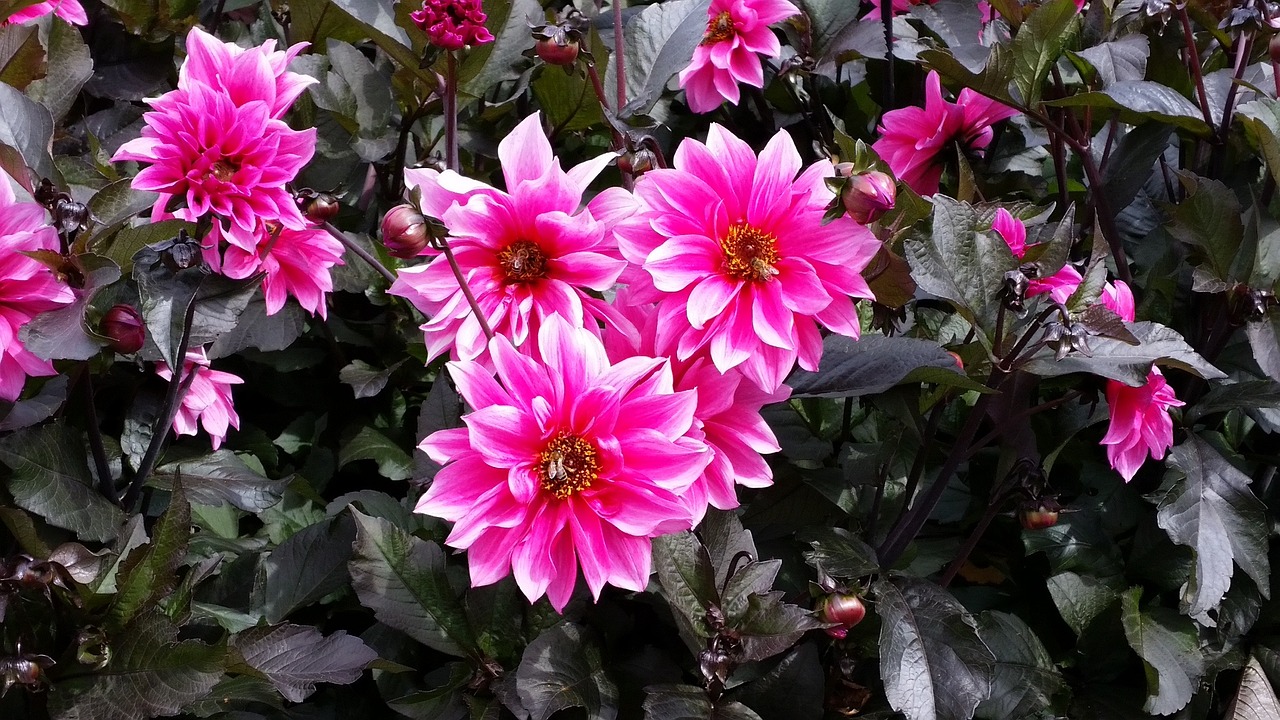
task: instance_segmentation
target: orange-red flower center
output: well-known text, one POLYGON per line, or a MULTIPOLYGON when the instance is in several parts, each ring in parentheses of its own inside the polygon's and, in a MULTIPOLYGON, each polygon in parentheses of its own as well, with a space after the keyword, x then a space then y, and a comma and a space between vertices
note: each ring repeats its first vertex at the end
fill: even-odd
POLYGON ((598 452, 593 445, 579 437, 568 433, 561 433, 551 440, 539 455, 537 472, 542 488, 563 500, 575 493, 589 488, 596 479, 599 469, 599 461, 598 452))
POLYGON ((754 281, 767 281, 779 273, 774 265, 779 261, 776 238, 746 223, 739 223, 731 227, 725 237, 719 241, 724 255, 724 272, 733 278, 754 281))
POLYGON ((732 15, 727 11, 723 11, 714 17, 709 19, 704 37, 700 44, 705 45, 714 44, 732 39, 736 34, 732 15))
POLYGON ((509 282, 526 282, 543 278, 548 275, 547 257, 535 242, 522 239, 509 244, 498 253, 498 262, 509 282))
POLYGON ((232 160, 224 158, 212 164, 209 171, 213 177, 223 182, 229 182, 239 169, 238 164, 232 160))

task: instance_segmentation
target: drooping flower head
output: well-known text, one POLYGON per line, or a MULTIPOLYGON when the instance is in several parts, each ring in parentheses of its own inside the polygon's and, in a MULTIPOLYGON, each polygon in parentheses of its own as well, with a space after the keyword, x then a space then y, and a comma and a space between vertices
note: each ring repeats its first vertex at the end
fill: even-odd
MULTIPOLYGON (((196 435, 198 423, 209 434, 214 451, 219 449, 224 441, 230 427, 239 428, 239 418, 234 408, 231 393, 231 385, 244 383, 241 378, 229 373, 213 370, 203 348, 188 351, 185 359, 182 378, 184 382, 194 371, 194 376, 171 425, 176 435, 196 435)), ((167 381, 172 378, 172 369, 161 360, 156 366, 156 374, 167 381)))
POLYGON ((225 237, 216 223, 202 247, 205 260, 213 270, 233 279, 243 279, 260 272, 264 273, 262 283, 267 315, 273 315, 282 308, 288 295, 294 296, 302 307, 311 313, 327 317, 326 294, 332 291, 333 283, 330 271, 334 265, 342 265, 343 245, 325 230, 313 227, 302 230, 292 230, 275 223, 260 223, 255 233, 247 238, 242 235, 225 237))
MULTIPOLYGON (((1066 303, 1083 279, 1078 270, 1068 264, 1063 266, 1057 273, 1047 278, 1034 278, 1029 280, 1026 294, 1028 298, 1043 294, 1049 294, 1055 303, 1066 303)), ((1023 259, 1028 249, 1026 242, 1026 228, 1022 221, 1014 217, 1004 208, 999 208, 996 212, 992 227, 1005 241, 1016 258, 1023 259)))
MULTIPOLYGON (((599 217, 622 190, 603 192, 584 209, 580 207, 584 190, 614 155, 606 154, 565 171, 555 157, 536 114, 522 121, 499 145, 498 152, 506 184, 506 192, 467 179, 451 171, 406 171, 408 182, 420 191, 423 212, 441 219, 450 233, 449 245, 491 329, 519 347, 537 334, 538 326, 555 313, 575 326, 596 328, 596 318, 612 324, 615 314, 604 302, 586 292, 609 290, 626 266, 599 217)), ((482 359, 487 355, 486 339, 445 256, 438 256, 429 264, 400 270, 390 292, 405 297, 431 319, 423 326, 429 361, 453 348, 454 357, 467 360, 482 359)))
POLYGON ((444 50, 457 50, 469 45, 476 45, 493 42, 494 38, 485 25, 488 16, 484 13, 481 0, 425 0, 422 9, 411 13, 410 16, 414 23, 426 33, 431 44, 444 50))
POLYGON ((537 359, 517 351, 506 337, 495 337, 489 349, 497 372, 497 380, 479 362, 459 361, 448 363, 450 375, 473 412, 463 417, 465 427, 434 432, 418 446, 443 467, 415 509, 456 523, 445 543, 468 551, 472 586, 492 584, 510 572, 530 602, 546 594, 554 608, 561 611, 570 599, 579 568, 596 599, 606 583, 629 590, 644 590, 650 573, 651 537, 692 527, 691 516, 678 497, 701 473, 711 457, 704 444, 691 435, 696 399, 694 392, 675 392, 667 361, 636 356, 610 365, 600 339, 554 314, 543 323, 535 340, 537 359))
POLYGON ((686 138, 674 154, 674 168, 649 171, 636 182, 635 194, 641 210, 615 228, 623 255, 647 273, 632 285, 635 302, 658 302, 658 345, 675 347, 677 358, 688 359, 704 347, 721 373, 737 367, 764 392, 776 390, 798 359, 803 368, 816 370, 823 346, 817 323, 848 337, 859 336, 859 322, 852 298, 872 298, 871 291, 860 274, 881 246, 869 230, 845 216, 823 225, 824 208, 832 198, 823 181, 835 173, 830 162, 818 162, 802 171, 802 160, 788 133, 779 131, 757 157, 749 145, 713 123, 706 144, 686 138))
POLYGON ((940 79, 936 71, 931 71, 926 80, 926 101, 924 107, 909 107, 892 110, 884 114, 879 130, 880 138, 872 145, 876 152, 891 168, 897 177, 921 195, 932 195, 938 191, 946 153, 958 142, 967 150, 980 154, 991 142, 994 123, 1017 114, 1016 110, 982 96, 967 88, 961 91, 955 104, 942 98, 940 79))
POLYGON ((40 250, 60 252, 59 236, 51 225, 44 207, 34 202, 19 202, 6 172, 0 168, 0 400, 13 401, 19 396, 28 376, 49 376, 57 374, 51 363, 30 353, 18 337, 19 330, 37 315, 73 302, 75 297, 71 288, 59 281, 49 268, 23 253, 40 250))
POLYGON ((0 19, 0 27, 9 24, 19 24, 31 21, 51 13, 70 24, 83 26, 88 24, 88 18, 85 10, 78 0, 48 0, 30 5, 14 12, 5 19, 0 19))
POLYGON ((189 32, 186 42, 187 57, 179 72, 178 89, 188 91, 198 84, 221 91, 237 106, 256 101, 264 102, 271 108, 270 117, 281 118, 308 86, 319 82, 312 77, 288 71, 286 66, 310 44, 305 42, 295 44, 283 51, 277 51, 275 41, 268 39, 261 45, 246 49, 232 43, 225 43, 195 26, 189 32))
POLYGON ((712 0, 708 10, 708 20, 703 39, 696 49, 689 65, 678 74, 679 86, 684 89, 690 109, 698 113, 712 112, 725 100, 736 105, 740 98, 739 82, 758 88, 764 85, 763 69, 759 55, 777 59, 781 53, 780 42, 768 26, 800 13, 799 8, 786 0, 712 0))

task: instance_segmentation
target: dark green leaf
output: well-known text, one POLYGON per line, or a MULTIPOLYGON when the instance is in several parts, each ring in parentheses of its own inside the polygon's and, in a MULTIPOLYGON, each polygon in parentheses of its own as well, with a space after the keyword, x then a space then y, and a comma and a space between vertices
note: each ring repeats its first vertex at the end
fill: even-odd
MULTIPOLYGON (((461 398, 453 388, 445 374, 441 373, 436 377, 419 411, 416 436, 424 439, 436 431, 460 426, 461 398)), ((412 463, 412 477, 415 482, 424 482, 433 478, 441 467, 420 450, 413 453, 412 463)))
POLYGON ((1248 665, 1243 670, 1237 692, 1225 717, 1229 720, 1280 720, 1280 702, 1264 671, 1256 658, 1250 658, 1248 665))
MULTIPOLYGON (((854 31, 863 24, 858 22, 860 6, 841 0, 803 0, 800 4, 809 22, 812 41, 812 55, 817 58, 832 59, 833 46, 849 31, 854 31)), ((871 33, 883 37, 883 30, 878 27, 870 27, 871 33)), ((881 57, 885 49, 882 38, 878 50, 881 57)))
MULTIPOLYGON (((131 227, 122 228, 110 238, 106 248, 99 248, 97 235, 92 243, 94 249, 113 261, 127 272, 132 270, 134 256, 144 247, 177 237, 180 230, 194 231, 196 225, 182 220, 173 219, 131 227)), ((125 213, 146 198, 135 196, 121 201, 120 205, 113 204, 107 209, 118 208, 119 213, 125 213)), ((129 183, 132 181, 127 179, 118 182, 129 183)), ((113 185, 101 191, 105 192, 113 185)))
POLYGON ((85 454, 86 445, 80 432, 58 421, 44 426, 22 430, 0 440, 0 461, 9 466, 13 472, 8 480, 8 489, 18 507, 38 515, 51 525, 72 531, 79 539, 106 542, 114 539, 125 518, 119 507, 108 501, 94 489, 85 454))
POLYGON ((355 139, 351 146, 360 158, 367 162, 376 162, 383 159, 395 149, 398 136, 395 125, 390 121, 393 105, 390 78, 378 72, 367 58, 349 44, 331 38, 328 42, 327 52, 332 68, 326 87, 340 86, 351 107, 347 115, 356 125, 355 139))
POLYGON ((340 468, 359 460, 373 460, 378 464, 379 474, 390 480, 405 480, 411 476, 412 460, 406 452, 379 431, 367 426, 361 428, 357 434, 341 447, 338 459, 340 468))
POLYGON ((562 623, 541 634, 528 645, 515 675, 520 702, 535 720, 546 720, 561 709, 583 707, 589 720, 611 720, 617 716, 618 690, 606 674, 600 650, 590 633, 578 625, 562 623))
POLYGON ((1151 120, 1173 125, 1200 136, 1206 136, 1212 133, 1198 108, 1174 89, 1155 81, 1137 80, 1133 81, 1119 81, 1104 90, 1079 94, 1045 103, 1051 105, 1069 107, 1091 107, 1118 111, 1120 120, 1135 125, 1151 120))
POLYGON ((707 550, 692 532, 680 532, 656 537, 653 541, 653 564, 662 594, 675 612, 682 636, 692 649, 698 647, 708 633, 704 619, 707 608, 720 601, 713 564, 707 550))
POLYGON ((378 655, 359 639, 340 631, 326 637, 313 627, 285 624, 273 627, 259 627, 244 631, 231 638, 229 647, 238 654, 243 663, 264 676, 289 701, 300 702, 313 693, 320 682, 344 685, 354 682, 378 655))
POLYGON ((348 580, 347 563, 352 554, 352 544, 356 536, 355 524, 348 515, 339 515, 306 527, 288 537, 262 563, 266 578, 262 610, 269 623, 276 623, 295 611, 346 585, 348 580))
POLYGON ((211 689, 205 698, 185 706, 184 713, 198 717, 211 717, 226 713, 232 708, 250 703, 263 704, 275 710, 283 710, 280 695, 272 685, 264 679, 248 675, 226 676, 211 689))
MULTIPOLYGON (((674 0, 646 6, 625 25, 626 51, 626 85, 628 101, 620 113, 625 116, 645 114, 656 102, 673 76, 685 67, 705 32, 709 0, 674 0)), ((610 96, 616 85, 616 63, 611 61, 607 69, 603 85, 610 96)))
POLYGON ((1174 485, 1161 500, 1157 517, 1158 524, 1174 542, 1191 548, 1195 553, 1195 573, 1184 590, 1183 600, 1188 615, 1195 617, 1217 608, 1230 585, 1235 564, 1240 566, 1262 589, 1269 588, 1268 536, 1265 507, 1249 490, 1250 478, 1239 471, 1208 443, 1193 434, 1171 451, 1168 463, 1186 477, 1174 485))
POLYGON ((848 531, 840 528, 813 527, 804 531, 798 539, 811 545, 812 549, 804 552, 805 560, 815 568, 837 578, 848 579, 855 579, 874 574, 880 570, 874 549, 848 531))
POLYGON ((94 62, 79 30, 66 22, 55 21, 50 24, 48 44, 48 71, 46 76, 28 88, 29 95, 47 108, 54 119, 60 121, 71 109, 84 85, 93 76, 94 62))
POLYGON ((69 382, 69 375, 61 374, 50 379, 41 386, 39 392, 32 397, 12 403, 0 401, 0 432, 8 432, 32 426, 53 416, 66 400, 69 382))
POLYGON ((1259 148, 1273 180, 1280 182, 1280 102, 1274 99, 1263 97, 1241 105, 1236 112, 1236 116, 1245 128, 1254 145, 1259 148))
POLYGON ((1039 102, 1044 81, 1066 46, 1072 42, 1079 29, 1079 12, 1073 0, 1051 0, 1033 10, 1022 25, 1012 43, 1013 65, 1013 79, 1026 107, 1035 107, 1039 102))
POLYGON ((1169 146, 1169 141, 1174 129, 1169 125, 1149 123, 1132 129, 1121 137, 1105 166, 1102 190, 1112 208, 1124 208, 1128 206, 1152 174, 1154 164, 1169 146))
POLYGON ((685 685, 657 685, 646 688, 647 694, 643 705, 645 720, 763 720, 760 716, 746 706, 736 701, 722 701, 713 704, 703 689, 685 685))
POLYGON ((903 576, 892 575, 873 585, 881 622, 880 644, 881 674, 890 705, 907 716, 908 720, 968 720, 978 704, 990 696, 995 658, 978 636, 976 622, 954 598, 943 589, 924 580, 903 576))
POLYGON ((354 589, 362 604, 372 609, 378 620, 441 652, 458 656, 475 655, 477 643, 465 612, 445 573, 445 557, 438 545, 409 535, 385 520, 370 517, 353 510, 357 528, 354 552, 349 565, 354 589))
POLYGON ((361 360, 357 359, 339 371, 339 379, 344 383, 351 386, 357 399, 376 396, 384 389, 391 375, 405 361, 401 360, 384 369, 378 369, 361 360))
MULTIPOLYGON (((132 189, 132 178, 126 178, 114 182, 97 191, 88 202, 88 207, 95 222, 109 229, 122 224, 138 214, 153 207, 159 196, 155 193, 132 189)), ((147 243, 143 243, 129 250, 124 260, 131 260, 133 254, 147 243)), ((154 240, 151 244, 177 235, 176 228, 172 233, 154 240)), ((135 228, 139 230, 145 227, 155 227, 152 225, 135 228)))
POLYGON ((1052 697, 1066 685, 1052 659, 1032 629, 1016 616, 1002 612, 988 611, 978 616, 979 636, 996 657, 991 696, 979 705, 975 717, 993 720, 1004 720, 1011 718, 1038 717, 1048 712, 1052 697))
POLYGON ((1258 408, 1280 408, 1280 383, 1270 380, 1252 380, 1235 383, 1214 385, 1211 390, 1185 412, 1185 419, 1189 424, 1206 416, 1221 412, 1237 409, 1248 410, 1258 408))
POLYGON ((743 656, 746 661, 761 660, 779 654, 792 646, 808 631, 826 626, 803 607, 782 602, 783 593, 779 591, 767 594, 753 594, 749 596, 746 611, 735 621, 730 623, 731 627, 740 634, 744 647, 743 656))
POLYGON ((745 530, 737 514, 731 511, 710 510, 697 528, 697 533, 706 549, 714 571, 716 587, 723 587, 733 566, 741 566, 745 561, 758 559, 759 556, 750 531, 745 530))
POLYGON ((823 666, 819 660, 817 645, 811 642, 806 642, 797 647, 766 674, 731 691, 728 697, 748 706, 764 720, 793 720, 797 718, 822 718, 824 697, 823 666))
POLYGON ((1280 313, 1272 312, 1257 321, 1251 321, 1246 324, 1246 335, 1253 352, 1254 358, 1265 375, 1271 379, 1280 382, 1280 313))
POLYGON ((120 269, 111 261, 96 255, 84 254, 77 257, 84 270, 85 286, 77 292, 75 301, 58 309, 38 315, 21 328, 19 335, 28 350, 45 359, 89 360, 100 352, 106 341, 87 329, 85 321, 85 312, 96 294, 121 276, 120 269))
POLYGON ((529 604, 521 593, 513 578, 508 576, 494 584, 470 589, 466 594, 465 601, 466 613, 470 626, 475 628, 478 646, 486 655, 506 664, 516 659, 524 644, 523 610, 529 604))
POLYGON ((981 72, 976 73, 968 68, 948 51, 936 49, 930 49, 920 53, 920 59, 936 70, 945 78, 1012 107, 1020 107, 1008 91, 1013 78, 1014 56, 1001 45, 991 47, 990 54, 981 72))
POLYGON ((1118 575, 1097 575, 1087 572, 1064 571, 1046 578, 1046 586, 1063 619, 1077 635, 1083 633, 1090 623, 1119 598, 1124 586, 1124 578, 1118 575))
POLYGON ((45 51, 40 42, 36 24, 0 24, 0 82, 22 91, 34 82, 46 76, 47 70, 45 51))
POLYGON ((1129 644, 1142 659, 1146 668, 1148 695, 1144 710, 1150 714, 1169 715, 1185 707, 1197 689, 1199 681, 1204 672, 1204 665, 1194 624, 1191 620, 1165 608, 1154 608, 1148 613, 1142 612, 1139 605, 1143 589, 1135 587, 1123 594, 1121 598, 1123 628, 1129 644))
POLYGON ((1160 324, 1145 321, 1129 324, 1128 328, 1141 344, 1135 346, 1121 340, 1097 336, 1088 338, 1093 357, 1087 357, 1075 352, 1061 360, 1055 360, 1052 349, 1045 348, 1031 359, 1022 369, 1045 378, 1077 372, 1089 373, 1112 379, 1136 387, 1144 384, 1152 363, 1187 371, 1206 379, 1218 379, 1226 376, 1193 350, 1177 332, 1160 324))
POLYGON ((935 368, 944 372, 963 377, 957 370, 956 359, 933 341, 898 336, 888 337, 867 333, 857 340, 838 335, 830 335, 824 339, 824 349, 819 369, 815 373, 797 369, 788 377, 787 384, 792 387, 792 397, 823 397, 836 398, 879 394, 903 381, 914 371, 921 368, 935 368))
POLYGON ((166 596, 177 585, 176 571, 185 558, 191 529, 191 509, 179 481, 174 486, 168 509, 161 516, 152 530, 150 542, 131 550, 121 561, 116 583, 117 589, 107 620, 108 628, 122 628, 166 596))
POLYGON ((192 504, 215 505, 227 502, 247 512, 256 513, 277 504, 291 480, 287 478, 272 480, 252 471, 232 450, 220 449, 207 456, 167 464, 158 468, 149 479, 149 484, 164 488, 170 487, 174 479, 179 477, 192 504))
POLYGON ((1248 280, 1253 259, 1251 251, 1248 266, 1233 272, 1244 231, 1241 215, 1241 206, 1235 194, 1225 185, 1219 181, 1183 173, 1179 176, 1186 193, 1184 200, 1170 209, 1171 221, 1166 227, 1170 235, 1196 249, 1196 265, 1203 263, 1214 279, 1232 284, 1248 280))
MULTIPOLYGON (((463 703, 464 689, 473 674, 467 663, 459 662, 448 663, 428 674, 424 679, 424 685, 431 689, 414 691, 387 700, 387 704, 397 712, 413 720, 463 720, 469 715, 463 703)), ((388 693, 383 690, 384 698, 388 693)))
POLYGON ((27 165, 31 167, 39 177, 46 177, 54 180, 56 185, 60 185, 61 176, 55 168, 48 150, 52 137, 54 122, 47 108, 28 98, 22 92, 0 82, 0 107, 4 108, 4 112, 0 117, 0 144, 7 145, 17 150, 27 165))
POLYGON ((230 356, 250 348, 268 352, 283 350, 287 348, 302 335, 307 321, 307 312, 298 304, 289 302, 273 315, 266 315, 265 299, 260 294, 253 296, 238 319, 234 328, 220 335, 208 350, 208 356, 212 359, 230 356))
POLYGON ((538 72, 530 87, 538 105, 546 114, 549 125, 558 132, 578 131, 604 122, 604 114, 599 101, 583 73, 566 74, 560 67, 544 66, 538 72))
POLYGON ((1096 74, 1096 78, 1105 89, 1119 82, 1140 81, 1145 77, 1148 58, 1150 54, 1149 41, 1145 35, 1134 33, 1109 42, 1105 42, 1069 55, 1074 60, 1083 59, 1096 74))

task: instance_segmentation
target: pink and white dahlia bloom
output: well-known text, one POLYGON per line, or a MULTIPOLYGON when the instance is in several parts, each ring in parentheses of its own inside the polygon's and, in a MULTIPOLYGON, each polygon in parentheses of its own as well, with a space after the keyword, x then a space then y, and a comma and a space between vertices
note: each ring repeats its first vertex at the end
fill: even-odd
POLYGON ((641 209, 615 227, 622 255, 648 273, 631 286, 635 303, 658 302, 658 347, 674 347, 678 358, 687 359, 706 347, 716 368, 723 373, 735 367, 766 393, 777 389, 798 359, 802 368, 816 371, 823 347, 818 322, 833 331, 856 339, 860 325, 852 298, 874 297, 860 274, 881 246, 870 231, 845 216, 823 225, 824 209, 832 196, 823 181, 835 173, 830 162, 818 162, 802 170, 802 160, 788 133, 779 131, 757 157, 749 145, 714 123, 706 144, 686 138, 674 154, 674 168, 649 171, 636 182, 635 195, 641 209))
POLYGON ((70 24, 83 26, 88 24, 88 18, 85 10, 78 0, 49 0, 44 2, 39 2, 16 11, 9 15, 6 19, 0 20, 0 25, 25 23, 39 18, 46 15, 52 14, 70 24))
POLYGON ((186 41, 187 59, 179 70, 178 88, 182 91, 191 91, 197 84, 217 90, 226 95, 237 106, 259 101, 267 103, 272 118, 281 118, 309 85, 317 83, 316 79, 305 75, 287 71, 287 65, 310 44, 298 43, 281 52, 276 50, 275 40, 267 40, 261 45, 246 49, 232 43, 224 43, 197 27, 191 28, 186 41))
MULTIPOLYGON (((450 232, 449 245, 490 328, 519 348, 537 334, 540 324, 556 313, 575 327, 596 328, 597 320, 614 323, 616 312, 587 292, 610 289, 626 266, 600 216, 611 212, 622 190, 603 192, 584 209, 580 206, 585 189, 614 156, 611 152, 564 171, 555 157, 536 114, 522 121, 499 145, 498 153, 506 183, 506 192, 467 179, 453 172, 418 171, 408 178, 421 192, 423 212, 441 219, 450 232)), ((485 361, 490 347, 445 257, 439 256, 426 265, 402 269, 390 292, 406 298, 431 319, 423 327, 429 361, 451 349, 453 358, 485 361)))
POLYGON ((926 81, 926 101, 924 107, 909 107, 892 110, 883 115, 879 130, 880 138, 872 145, 876 152, 890 167, 896 176, 921 195, 932 195, 938 192, 945 154, 958 142, 968 150, 981 154, 992 140, 994 123, 1016 115, 1017 111, 966 88, 959 93, 956 103, 947 102, 942 96, 940 78, 936 71, 930 71, 926 81))
MULTIPOLYGON (((1107 432, 1100 442, 1105 446, 1109 463, 1127 482, 1131 480, 1148 456, 1160 461, 1173 443, 1173 425, 1168 409, 1185 405, 1176 396, 1159 369, 1153 365, 1143 386, 1133 387, 1108 379, 1106 393, 1110 414, 1110 424, 1107 432)), ((1131 290, 1123 281, 1105 285, 1101 301, 1128 323, 1135 319, 1135 304, 1131 290)))
POLYGON ((61 307, 74 301, 75 297, 71 288, 59 281, 49 268, 22 253, 41 250, 60 253, 60 242, 57 232, 50 224, 44 207, 34 202, 18 202, 7 173, 0 169, 0 400, 12 401, 18 398, 28 376, 50 376, 57 373, 50 362, 38 357, 25 348, 18 335, 20 329, 38 314, 61 307))
POLYGON ((537 359, 517 351, 505 336, 494 337, 490 349, 497 379, 477 361, 453 361, 447 365, 461 395, 474 410, 463 418, 466 427, 435 432, 418 446, 443 467, 415 509, 456 523, 445 543, 468 551, 472 586, 493 584, 510 572, 530 602, 546 594, 553 607, 561 611, 570 600, 579 568, 596 599, 606 583, 638 592, 646 587, 651 565, 651 537, 690 528, 693 520, 678 496, 696 480, 711 459, 705 445, 693 436, 696 393, 674 391, 668 361, 636 356, 612 365, 599 338, 554 314, 541 325, 536 340, 537 359))
POLYGON ((274 315, 284 306, 287 296, 292 295, 308 313, 327 317, 326 294, 333 290, 331 270, 334 265, 342 265, 343 245, 325 230, 311 227, 301 231, 260 223, 255 233, 250 236, 237 235, 224 237, 219 226, 215 223, 203 247, 204 258, 214 271, 234 279, 241 279, 263 272, 262 285, 267 315, 274 315))
MULTIPOLYGON (((192 373, 196 374, 183 398, 172 423, 173 431, 179 435, 197 435, 197 422, 208 433, 214 450, 218 450, 224 441, 230 427, 239 428, 239 418, 234 408, 231 393, 231 386, 243 383, 242 379, 236 375, 212 369, 203 348, 189 351, 184 361, 183 381, 192 373)), ((172 369, 161 360, 156 366, 156 374, 167 381, 172 378, 172 369)))
MULTIPOLYGON (((1055 303, 1065 303, 1075 291, 1083 279, 1079 271, 1070 265, 1065 265, 1051 277, 1029 279, 1026 295, 1028 298, 1048 293, 1055 303)), ((1003 238, 1016 258, 1022 260, 1028 249, 1026 242, 1026 228, 1022 221, 1013 217, 1005 208, 998 208, 992 226, 994 231, 1003 238)))
POLYGON ((740 98, 739 82, 759 88, 765 83, 760 55, 775 59, 781 55, 781 46, 769 25, 800 13, 800 9, 786 0, 712 0, 708 10, 708 20, 703 39, 695 50, 690 64, 678 74, 679 86, 684 89, 690 109, 698 113, 712 112, 725 100, 736 105, 740 98))

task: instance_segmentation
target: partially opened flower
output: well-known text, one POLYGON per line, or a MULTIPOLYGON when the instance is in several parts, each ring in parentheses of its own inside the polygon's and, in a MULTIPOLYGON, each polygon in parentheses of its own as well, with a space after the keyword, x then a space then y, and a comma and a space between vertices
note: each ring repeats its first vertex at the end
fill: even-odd
POLYGON ((830 162, 818 162, 802 171, 802 160, 788 133, 779 131, 757 157, 749 145, 713 123, 706 144, 688 138, 681 143, 674 156, 674 168, 649 171, 637 181, 635 192, 642 210, 615 227, 624 256, 648 273, 632 285, 635 302, 658 302, 659 346, 674 347, 678 359, 688 359, 704 347, 721 373, 737 367, 764 392, 776 390, 797 361, 803 368, 816 371, 823 346, 818 324, 855 339, 861 330, 852 298, 871 298, 873 294, 860 274, 881 246, 869 230, 845 216, 823 225, 823 215, 832 195, 823 182, 835 172, 830 162))
MULTIPOLYGON (((231 393, 231 385, 244 383, 241 378, 232 374, 212 369, 203 348, 188 352, 185 359, 182 380, 186 381, 191 373, 195 374, 174 418, 172 426, 176 435, 196 435, 198 423, 209 434, 214 451, 219 449, 224 441, 230 427, 239 428, 239 418, 234 408, 231 393)), ((156 374, 166 380, 172 379, 172 369, 161 360, 156 367, 156 374)))
POLYGON ((926 79, 926 101, 924 107, 909 107, 892 110, 882 115, 880 138, 872 145, 877 153, 891 168, 897 177, 921 195, 931 195, 937 192, 947 153, 958 143, 966 150, 980 155, 991 142, 994 123, 1013 116, 1017 111, 966 88, 959 93, 956 103, 950 103, 942 97, 940 76, 932 70, 926 79))
MULTIPOLYGON (((1078 270, 1069 264, 1063 266, 1057 273, 1047 278, 1034 278, 1029 280, 1026 294, 1028 298, 1048 293, 1055 303, 1065 303, 1074 292, 1083 279, 1078 270)), ((999 208, 996 212, 992 227, 1005 241, 1016 258, 1023 259, 1028 249, 1026 242, 1026 228, 1022 221, 1014 217, 1004 208, 999 208)))
MULTIPOLYGON (((1152 365, 1143 386, 1134 387, 1108 379, 1106 393, 1110 415, 1110 424, 1107 432, 1100 442, 1105 446, 1109 464, 1129 482, 1149 456, 1160 461, 1173 442, 1172 434, 1173 426, 1168 409, 1185 405, 1176 396, 1159 369, 1152 365)), ((1132 292, 1123 281, 1105 285, 1101 301, 1128 323, 1135 319, 1135 306, 1132 292)))
POLYGON ((83 26, 88 24, 88 18, 85 10, 78 0, 48 0, 43 2, 38 2, 13 12, 5 19, 0 21, 0 25, 26 23, 51 13, 70 24, 83 26))
MULTIPOLYGON (((542 321, 556 313, 576 327, 596 327, 598 318, 612 323, 609 306, 587 292, 610 289, 625 267, 607 230, 594 213, 616 194, 607 190, 582 209, 582 196, 588 185, 614 156, 608 153, 566 171, 561 168, 535 114, 521 122, 499 145, 498 153, 506 183, 506 192, 464 178, 453 172, 417 171, 412 178, 421 194, 424 212, 440 218, 450 233, 448 243, 490 328, 519 347, 535 335, 542 321)), ((407 298, 430 319, 423 326, 429 361, 452 349, 453 357, 472 360, 487 356, 486 338, 446 258, 440 254, 430 264, 402 269, 390 292, 407 298)))
POLYGON ((777 59, 781 53, 781 45, 769 26, 801 12, 788 0, 712 0, 708 10, 708 21, 702 41, 695 50, 690 64, 678 74, 679 86, 684 89, 690 109, 698 113, 712 112, 725 100, 736 105, 740 98, 739 82, 758 88, 764 85, 763 67, 759 55, 777 59))
POLYGON ((224 238, 219 226, 215 224, 203 247, 204 259, 214 270, 234 279, 243 279, 260 272, 264 273, 262 283, 267 315, 274 315, 284 306, 287 296, 291 295, 310 313, 327 317, 325 295, 333 290, 331 267, 342 264, 343 245, 325 230, 313 227, 302 230, 289 229, 277 224, 260 223, 255 233, 249 236, 237 235, 224 238))
POLYGON ((463 418, 466 427, 437 431, 419 445, 435 461, 444 464, 415 510, 455 522, 446 544, 467 550, 472 586, 488 585, 511 573, 530 602, 545 594, 559 612, 572 594, 579 568, 596 599, 605 584, 636 591, 645 589, 650 571, 651 537, 692 527, 691 516, 678 497, 700 475, 710 458, 706 446, 692 435, 695 393, 674 391, 667 361, 636 356, 611 365, 599 338, 553 314, 542 324, 535 342, 537 359, 517 351, 506 337, 495 337, 490 350, 497 373, 496 380, 479 362, 457 361, 447 365, 461 395, 474 410, 463 418))
POLYGON ((290 61, 308 47, 309 43, 297 43, 282 51, 275 50, 275 40, 268 39, 261 45, 246 49, 232 43, 225 43, 195 26, 189 32, 186 41, 187 59, 179 70, 178 89, 189 92, 196 84, 222 91, 238 106, 257 101, 268 103, 273 118, 281 118, 308 86, 319 82, 315 78, 286 70, 290 61))
POLYGON ((19 396, 28 376, 50 376, 56 374, 51 362, 36 356, 27 349, 19 338, 19 330, 37 315, 73 302, 75 298, 73 290, 58 279, 48 267, 23 253, 35 251, 60 252, 60 241, 57 233, 50 223, 45 208, 35 202, 19 202, 12 188, 10 178, 4 170, 0 170, 0 400, 13 401, 19 396))

